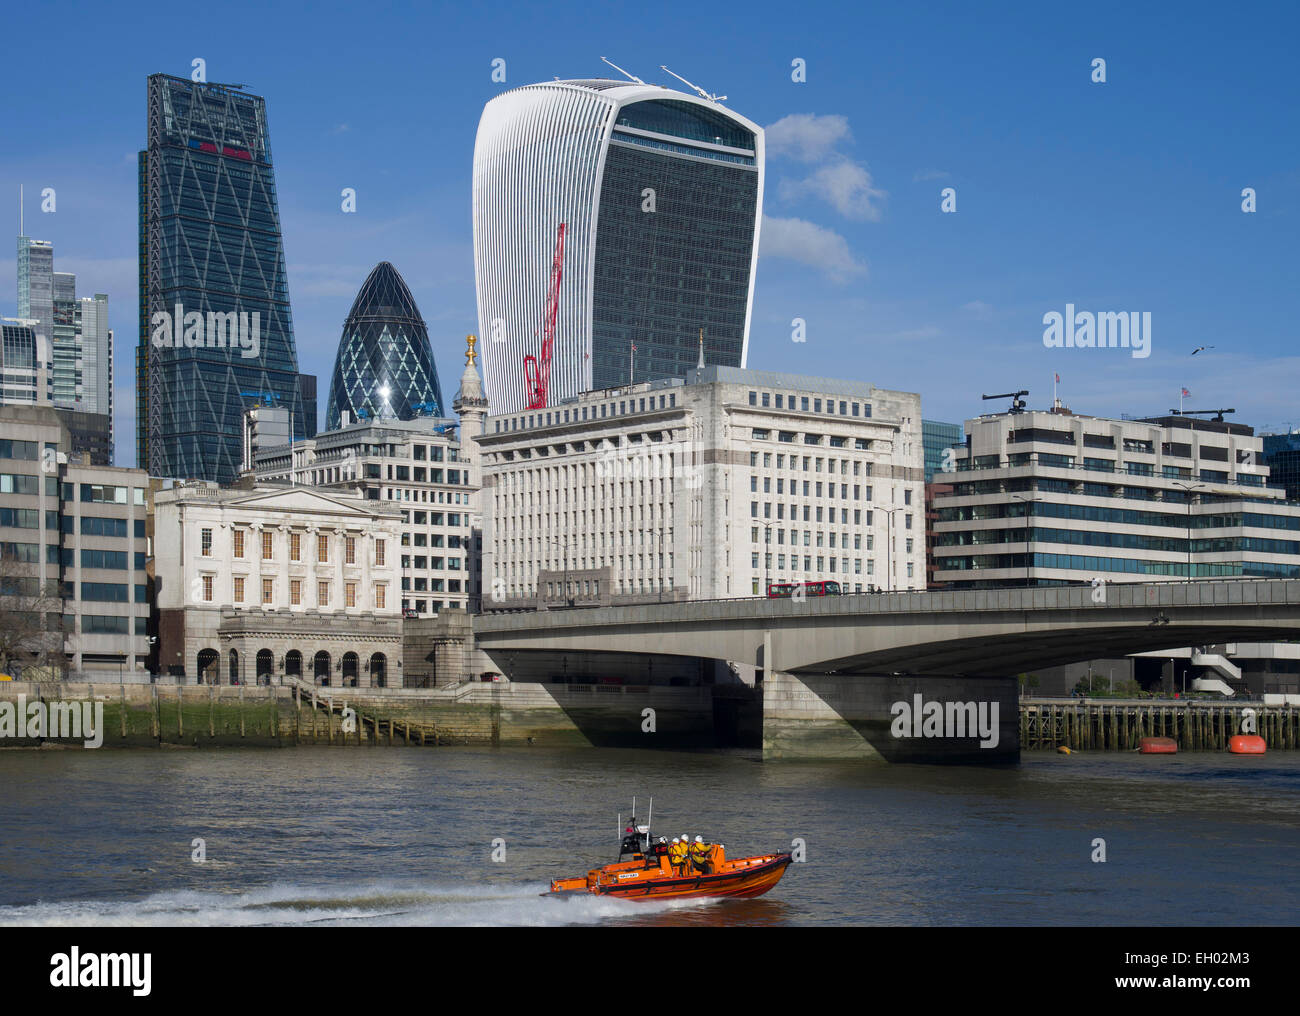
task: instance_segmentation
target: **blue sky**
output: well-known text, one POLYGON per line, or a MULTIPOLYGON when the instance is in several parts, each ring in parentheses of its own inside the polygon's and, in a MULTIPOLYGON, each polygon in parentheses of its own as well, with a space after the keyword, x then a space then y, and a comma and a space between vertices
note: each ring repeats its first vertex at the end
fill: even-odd
MULTIPOLYGON (((0 64, 5 128, 0 187, 16 217, 18 184, 27 187, 27 233, 55 243, 57 270, 77 272, 79 293, 108 292, 117 342, 118 464, 134 464, 133 379, 136 318, 136 153, 145 138, 145 76, 158 70, 188 76, 193 57, 206 59, 208 80, 243 83, 267 100, 300 367, 320 377, 322 408, 343 320, 368 270, 381 259, 398 266, 428 322, 445 395, 455 391, 466 333, 476 332, 470 197, 473 140, 482 105, 503 88, 559 77, 604 76, 602 54, 648 81, 675 85, 660 63, 729 100, 726 105, 771 129, 763 235, 748 366, 862 380, 921 393, 925 417, 959 422, 988 408, 979 394, 1029 388, 1031 408, 1050 406, 1053 373, 1061 373, 1061 399, 1078 413, 1164 413, 1188 387, 1188 408, 1237 407, 1237 420, 1272 429, 1300 423, 1296 296, 1300 291, 1300 77, 1293 51, 1300 23, 1296 4, 906 4, 887 9, 762 1, 740 5, 493 5, 81 4, 22 5, 5 16, 10 39, 26 40, 0 64), (1080 310, 1151 312, 1152 355, 1138 360, 1122 349, 1046 349, 1042 316, 1071 302, 1080 310), (357 214, 340 212, 341 188, 357 189, 357 214), (57 212, 41 214, 38 193, 54 186, 57 212), (956 213, 940 212, 942 188, 956 189, 956 213), (506 60, 506 85, 491 82, 493 59, 506 60), (807 321, 807 342, 791 341, 792 319, 807 321), (1257 212, 1241 211, 1244 187, 1256 189, 1257 212), (1095 57, 1106 59, 1106 83, 1091 81, 1095 57), (792 60, 805 60, 807 82, 791 81, 792 60)), ((0 316, 16 313, 13 242, 0 260, 0 316)))

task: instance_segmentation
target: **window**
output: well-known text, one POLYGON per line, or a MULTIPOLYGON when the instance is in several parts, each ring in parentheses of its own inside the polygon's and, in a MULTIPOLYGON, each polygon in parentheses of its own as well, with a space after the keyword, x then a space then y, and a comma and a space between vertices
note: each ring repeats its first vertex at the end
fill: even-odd
POLYGON ((207 557, 211 557, 212 539, 212 529, 208 528, 201 529, 201 555, 207 557))
POLYGON ((376 539, 375 548, 375 564, 378 566, 385 566, 385 557, 386 541, 383 539, 376 539))
POLYGON ((318 593, 317 597, 318 605, 322 607, 328 606, 329 602, 329 583, 324 581, 318 581, 318 593))
POLYGON ((301 580, 295 579, 290 580, 290 604, 296 606, 301 604, 301 580))
POLYGON ((326 563, 329 559, 328 536, 324 535, 318 535, 317 546, 317 559, 319 563, 326 563))
POLYGON ((234 578, 233 591, 233 598, 235 603, 244 603, 244 578, 238 576, 234 578))
POLYGON ((347 582, 345 585, 345 606, 350 608, 356 606, 356 584, 353 582, 347 582))
POLYGON ((203 575, 202 580, 203 598, 204 602, 212 602, 213 598, 213 575, 203 575))
POLYGON ((262 535, 262 560, 270 560, 273 556, 273 533, 268 530, 263 530, 262 535))
POLYGON ((299 533, 295 532, 290 534, 290 560, 296 562, 301 560, 301 537, 299 533))
POLYGON ((273 603, 273 579, 267 578, 262 579, 262 602, 264 605, 273 603))
POLYGON ((233 532, 233 554, 235 558, 240 559, 244 557, 244 529, 235 529, 233 532))
POLYGON ((349 536, 345 538, 345 564, 352 565, 356 564, 355 545, 355 537, 349 536))
POLYGON ((386 604, 386 583, 380 583, 375 585, 375 605, 376 609, 384 609, 386 604))

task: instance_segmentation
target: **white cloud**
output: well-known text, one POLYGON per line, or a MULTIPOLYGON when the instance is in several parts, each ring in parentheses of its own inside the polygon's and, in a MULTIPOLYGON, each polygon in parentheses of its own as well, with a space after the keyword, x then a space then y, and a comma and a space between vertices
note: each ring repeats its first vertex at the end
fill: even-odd
POLYGON ((974 300, 962 305, 961 309, 979 320, 990 320, 993 315, 993 306, 981 300, 974 300))
POLYGON ((808 113, 787 115, 765 129, 766 155, 778 157, 786 156, 804 162, 816 162, 831 154, 838 142, 851 139, 847 118, 841 115, 820 115, 808 113))
POLYGON ((873 186, 873 179, 865 167, 846 158, 840 158, 835 161, 819 167, 808 177, 800 181, 783 180, 780 185, 781 196, 788 200, 807 194, 821 198, 846 217, 877 222, 882 214, 878 203, 886 196, 886 192, 873 186))
POLYGON ((783 258, 811 266, 825 273, 833 282, 842 283, 854 277, 866 275, 867 267, 853 256, 845 239, 833 231, 798 218, 780 218, 764 215, 760 243, 760 256, 783 258))

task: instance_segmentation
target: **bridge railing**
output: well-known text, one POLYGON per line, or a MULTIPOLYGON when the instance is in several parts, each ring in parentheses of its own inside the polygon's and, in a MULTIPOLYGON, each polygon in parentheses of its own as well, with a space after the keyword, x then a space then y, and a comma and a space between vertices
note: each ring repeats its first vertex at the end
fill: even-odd
MULTIPOLYGON (((1300 602, 1300 579, 1282 578, 1224 577, 1203 579, 1157 579, 1138 581, 1106 581, 1102 598, 1095 598, 1096 587, 1084 583, 1066 585, 972 589, 907 589, 854 592, 825 596, 806 595, 801 602, 789 597, 747 596, 656 601, 599 605, 549 606, 544 611, 530 606, 483 613, 477 617, 523 613, 566 613, 576 611, 611 611, 660 606, 664 607, 758 603, 788 604, 792 602, 838 604, 868 600, 867 607, 890 612, 925 609, 921 596, 954 605, 938 609, 978 609, 995 610, 1018 609, 1015 601, 1040 600, 1045 602, 1026 604, 1031 609, 1051 609, 1048 599, 1077 600, 1079 606, 1133 607, 1138 606, 1212 606, 1218 604, 1300 602), (1187 596, 1143 596, 1143 603, 1136 602, 1138 589, 1163 591, 1185 589, 1187 596), (1213 594, 1222 589, 1243 591, 1241 598, 1206 596, 1207 590, 1213 594), (959 598, 967 603, 978 599, 998 601, 981 608, 955 605, 959 598), (1282 597, 1257 595, 1262 589, 1285 593, 1282 597), (1295 587, 1293 598, 1287 584, 1295 587), (1247 588, 1253 595, 1245 596, 1247 588)), ((1062 602, 1060 608, 1072 608, 1077 604, 1062 602)))

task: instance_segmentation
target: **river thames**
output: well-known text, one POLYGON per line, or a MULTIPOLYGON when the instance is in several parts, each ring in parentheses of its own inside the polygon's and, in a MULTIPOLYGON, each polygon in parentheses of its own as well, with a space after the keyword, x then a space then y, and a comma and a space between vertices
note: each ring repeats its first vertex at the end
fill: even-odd
POLYGON ((1243 755, 1025 754, 1018 766, 982 768, 836 763, 763 763, 752 753, 653 753, 628 750, 301 748, 284 749, 0 751, 0 924, 231 925, 375 924, 394 925, 1286 925, 1300 919, 1300 754, 1243 755), (626 818, 634 793, 642 812, 653 793, 655 835, 703 834, 737 856, 789 849, 799 837, 807 854, 770 893, 756 900, 642 904, 616 900, 540 898, 550 879, 615 859, 617 811, 626 818))

